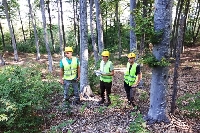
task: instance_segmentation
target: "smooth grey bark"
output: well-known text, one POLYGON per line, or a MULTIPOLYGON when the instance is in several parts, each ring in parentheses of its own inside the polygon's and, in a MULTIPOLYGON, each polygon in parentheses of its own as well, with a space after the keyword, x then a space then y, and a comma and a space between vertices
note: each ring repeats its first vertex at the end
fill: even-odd
POLYGON ((48 11, 47 9, 48 13, 49 17, 48 15, 49 19, 49 26, 50 30, 49 28, 50 32, 51 39, 53 50, 54 53, 55 51, 55 47, 53 34, 52 29, 52 22, 51 18, 50 5, 49 7, 50 1, 48 0, 46 1, 47 5, 47 7, 48 11))
POLYGON ((24 30, 23 23, 21 16, 20 9, 18 7, 18 12, 19 16, 22 29, 23 36, 24 38, 24 42, 26 42, 26 38, 24 30))
MULTIPOLYGON (((169 120, 166 113, 166 98, 165 98, 167 87, 168 89, 168 67, 166 66, 154 66, 152 70, 151 88, 150 91, 150 104, 148 113, 145 118, 148 122, 148 124, 152 124, 156 122, 164 122, 168 124, 169 120)), ((163 58, 169 59, 170 34, 171 35, 172 14, 172 6, 173 0, 167 0, 163 1, 155 0, 154 22, 154 29, 156 33, 161 32, 163 34, 158 36, 162 39, 159 42, 155 43, 153 50, 153 54, 158 61, 159 59, 159 61, 163 58)))
POLYGON ((51 71, 52 73, 53 69, 52 57, 49 45, 47 33, 46 22, 45 11, 45 7, 44 0, 40 0, 40 4, 42 16, 43 23, 44 35, 45 44, 48 56, 48 67, 50 73, 51 71))
POLYGON ((35 42, 36 48, 36 60, 40 60, 40 56, 39 45, 39 41, 37 33, 36 24, 34 23, 34 19, 32 11, 32 7, 30 1, 31 0, 28 0, 29 9, 30 17, 31 20, 30 20, 32 23, 32 25, 34 29, 35 42))
POLYGON ((93 13, 93 8, 94 0, 90 0, 90 25, 91 37, 93 49, 94 55, 95 65, 97 68, 97 63, 99 59, 97 45, 95 41, 96 39, 95 40, 96 36, 95 38, 94 28, 93 13))
POLYGON ((60 24, 60 8, 59 4, 60 6, 59 1, 61 0, 57 0, 58 16, 58 28, 59 32, 57 33, 59 33, 59 37, 60 49, 60 53, 62 57, 64 57, 63 46, 62 33, 62 32, 60 24))
POLYGON ((81 95, 85 95, 86 91, 86 87, 88 86, 88 33, 87 16, 87 1, 85 0, 81 0, 79 1, 80 3, 80 58, 81 56, 80 60, 81 66, 80 72, 81 70, 80 75, 80 92, 83 94, 81 95))
POLYGON ((95 1, 96 15, 97 30, 98 38, 98 43, 99 53, 103 53, 102 52, 104 48, 103 35, 103 30, 102 21, 101 12, 99 0, 93 0, 95 1))
POLYGON ((174 70, 173 85, 172 101, 171 104, 171 111, 169 112, 174 113, 175 109, 177 95, 178 87, 177 89, 178 81, 178 70, 180 62, 180 57, 182 45, 183 41, 182 42, 183 38, 184 26, 184 21, 185 19, 183 15, 181 15, 180 22, 179 21, 178 35, 176 41, 177 39, 176 51, 175 49, 176 58, 174 70))
POLYGON ((134 30, 133 30, 135 27, 134 14, 133 15, 134 11, 134 10, 136 7, 136 0, 130 0, 130 29, 131 27, 130 32, 130 52, 138 50, 137 49, 136 36, 134 30))
POLYGON ((12 44, 14 52, 14 60, 17 61, 19 60, 18 55, 16 43, 14 36, 12 27, 11 26, 10 20, 8 12, 8 7, 7 0, 3 0, 2 3, 4 7, 5 11, 6 17, 8 24, 9 29, 12 40, 12 44))

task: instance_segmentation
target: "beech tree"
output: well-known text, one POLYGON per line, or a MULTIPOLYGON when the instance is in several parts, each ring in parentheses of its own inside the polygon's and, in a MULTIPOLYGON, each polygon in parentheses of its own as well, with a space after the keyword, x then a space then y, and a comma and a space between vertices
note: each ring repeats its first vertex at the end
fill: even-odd
MULTIPOLYGON (((158 65, 153 67, 152 72, 152 76, 150 94, 150 104, 148 113, 145 118, 148 122, 148 124, 152 124, 156 122, 169 122, 168 118, 166 114, 166 102, 165 98, 166 90, 168 87, 168 69, 167 65, 158 65)), ((169 57, 170 36, 171 34, 172 14, 172 6, 173 0, 167 0, 163 1, 155 0, 154 23, 154 28, 156 35, 157 42, 154 42, 153 55, 159 61, 170 58, 169 57)))

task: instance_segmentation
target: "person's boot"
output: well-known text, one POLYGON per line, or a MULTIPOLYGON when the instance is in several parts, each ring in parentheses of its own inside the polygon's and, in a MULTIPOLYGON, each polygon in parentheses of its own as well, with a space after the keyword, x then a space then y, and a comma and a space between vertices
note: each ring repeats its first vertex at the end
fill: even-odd
POLYGON ((108 95, 108 101, 105 105, 105 106, 109 106, 111 103, 111 101, 108 95))
POLYGON ((99 101, 98 102, 99 105, 103 104, 105 100, 103 98, 99 101))

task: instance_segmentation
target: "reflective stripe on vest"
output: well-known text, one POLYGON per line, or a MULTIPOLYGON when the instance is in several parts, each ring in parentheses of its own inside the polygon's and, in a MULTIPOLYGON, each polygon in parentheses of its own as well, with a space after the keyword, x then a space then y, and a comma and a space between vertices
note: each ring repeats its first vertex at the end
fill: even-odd
POLYGON ((130 63, 128 61, 126 70, 124 74, 124 81, 130 86, 132 86, 136 81, 137 75, 135 75, 136 71, 136 68, 138 64, 136 63, 133 64, 131 69, 129 74, 130 63))
POLYGON ((65 57, 64 59, 63 57, 62 61, 64 68, 64 75, 63 79, 68 80, 72 80, 76 78, 77 74, 77 64, 78 66, 77 62, 77 58, 76 57, 72 57, 72 61, 70 65, 65 57))
MULTIPOLYGON (((105 73, 110 73, 110 67, 111 61, 107 61, 105 65, 103 59, 100 64, 100 70, 105 73)), ((112 76, 100 76, 100 79, 101 81, 109 83, 112 82, 112 76)))

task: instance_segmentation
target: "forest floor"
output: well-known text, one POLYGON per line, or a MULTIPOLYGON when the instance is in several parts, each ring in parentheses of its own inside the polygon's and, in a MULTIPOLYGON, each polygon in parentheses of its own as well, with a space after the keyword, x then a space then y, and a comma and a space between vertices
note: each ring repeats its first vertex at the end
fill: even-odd
MULTIPOLYGON (((147 66, 143 66, 142 71, 144 84, 142 88, 137 88, 136 94, 135 96, 137 107, 133 107, 127 104, 126 96, 123 85, 123 68, 117 69, 115 70, 115 74, 113 79, 112 92, 112 104, 107 107, 103 105, 99 106, 96 101, 100 100, 99 95, 94 95, 94 97, 88 99, 82 98, 81 104, 74 104, 73 102, 69 104, 62 103, 63 93, 56 93, 52 98, 51 108, 47 112, 50 120, 46 122, 43 126, 43 132, 61 132, 65 133, 70 131, 74 133, 127 133, 129 128, 132 121, 135 121, 136 117, 133 113, 145 115, 147 114, 149 106, 150 89, 151 77, 151 69, 147 66)), ((173 70, 174 66, 170 66, 169 75, 169 85, 166 96, 167 104, 166 112, 167 112, 170 123, 168 124, 162 123, 158 123, 151 125, 141 124, 150 132, 154 132, 159 133, 163 132, 172 133, 196 133, 200 132, 200 121, 199 117, 191 118, 186 117, 187 112, 181 110, 177 108, 174 114, 170 114, 170 107, 172 93, 173 79, 173 70)), ((200 91, 200 46, 196 47, 190 47, 186 48, 184 52, 181 56, 181 64, 178 71, 179 72, 178 83, 178 92, 177 97, 184 96, 185 92, 186 93, 194 94, 200 91)), ((6 65, 13 65, 13 64, 26 66, 29 63, 35 63, 35 54, 19 53, 19 62, 12 61, 14 55, 10 53, 5 53, 4 58, 6 62, 6 65)), ((56 70, 54 72, 55 78, 58 78, 60 55, 53 55, 54 65, 56 66, 56 70)), ((42 55, 39 64, 47 64, 47 55, 42 55)), ((187 101, 183 101, 182 106, 187 105, 187 101)), ((100 88, 97 84, 96 89, 100 88)), ((43 73, 47 72, 47 68, 43 73)), ((74 97, 71 97, 72 102, 74 97)), ((120 64, 114 64, 116 66, 120 64)), ((200 112, 196 113, 200 114, 200 112)))

